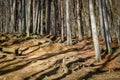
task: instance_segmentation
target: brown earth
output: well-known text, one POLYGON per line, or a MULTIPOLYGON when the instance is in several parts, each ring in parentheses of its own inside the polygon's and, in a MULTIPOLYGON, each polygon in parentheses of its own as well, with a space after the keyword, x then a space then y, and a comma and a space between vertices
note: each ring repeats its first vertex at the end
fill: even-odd
POLYGON ((52 39, 47 37, 42 38, 37 36, 32 36, 28 38, 19 35, 7 34, 2 34, 1 32, 0 37, 0 80, 120 80, 120 47, 119 45, 115 43, 111 44, 111 45, 113 49, 112 54, 107 54, 105 51, 105 46, 101 38, 100 40, 102 61, 98 63, 97 63, 94 58, 95 55, 93 47, 92 39, 86 39, 73 45, 74 46, 67 46, 65 42, 61 44, 58 38, 57 41, 52 41, 52 39))

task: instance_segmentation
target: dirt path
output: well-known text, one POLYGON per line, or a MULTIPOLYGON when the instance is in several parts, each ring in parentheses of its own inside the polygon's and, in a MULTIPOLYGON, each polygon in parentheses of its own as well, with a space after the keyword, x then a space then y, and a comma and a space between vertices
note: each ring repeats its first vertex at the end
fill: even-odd
POLYGON ((117 48, 114 52, 114 53, 110 55, 106 55, 103 50, 101 56, 105 58, 99 63, 96 63, 94 57, 94 52, 92 42, 89 40, 85 40, 76 44, 72 46, 68 46, 63 43, 54 43, 50 40, 46 38, 32 38, 34 37, 28 38, 22 38, 14 36, 15 38, 16 39, 11 39, 11 36, 1 36, 4 37, 0 39, 0 50, 1 48, 0 55, 0 80, 116 80, 114 79, 119 80, 120 78, 120 54, 120 48, 117 48))

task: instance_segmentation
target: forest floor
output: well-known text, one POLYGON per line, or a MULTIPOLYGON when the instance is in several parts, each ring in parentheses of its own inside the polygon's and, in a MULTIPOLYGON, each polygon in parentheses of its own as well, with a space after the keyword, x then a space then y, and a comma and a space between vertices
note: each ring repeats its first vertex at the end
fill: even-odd
POLYGON ((105 51, 105 47, 104 43, 102 39, 99 40, 100 42, 101 51, 102 61, 98 63, 95 60, 95 54, 92 39, 86 38, 82 41, 80 42, 76 42, 73 39, 74 45, 70 46, 66 46, 66 42, 62 43, 60 43, 60 38, 59 38, 54 41, 52 40, 54 40, 52 36, 47 36, 43 38, 39 36, 32 36, 28 38, 20 36, 21 35, 15 34, 4 34, 0 33, 0 80, 120 80, 120 45, 118 45, 114 39, 114 43, 111 44, 113 51, 112 49, 112 54, 107 54, 105 51))

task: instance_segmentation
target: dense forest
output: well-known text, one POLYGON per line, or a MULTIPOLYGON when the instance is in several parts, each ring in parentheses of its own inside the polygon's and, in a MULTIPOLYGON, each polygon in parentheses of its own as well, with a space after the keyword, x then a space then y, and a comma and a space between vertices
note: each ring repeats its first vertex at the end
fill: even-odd
MULTIPOLYGON (((43 80, 41 79, 50 80, 81 80, 85 79, 86 80, 90 78, 88 73, 92 72, 91 73, 91 76, 98 72, 106 71, 106 67, 110 72, 114 67, 116 70, 116 65, 112 68, 108 65, 112 65, 117 59, 120 52, 120 21, 119 0, 0 0, 0 80, 43 80), (86 72, 83 69, 84 76, 80 75, 81 66, 86 68, 92 68, 93 72, 90 71, 86 72), (75 79, 68 78, 65 76, 75 74, 74 71, 80 74, 76 77, 72 77, 75 79), (106 65, 104 71, 100 68, 101 66, 98 67, 94 66, 99 64, 106 65), (17 76, 13 77, 15 74, 19 74, 17 76)), ((120 61, 118 69, 120 69, 120 61)), ((92 80, 98 80, 93 78, 92 80)), ((107 80, 103 78, 102 80, 107 80)), ((117 78, 120 79, 120 76, 117 78)))

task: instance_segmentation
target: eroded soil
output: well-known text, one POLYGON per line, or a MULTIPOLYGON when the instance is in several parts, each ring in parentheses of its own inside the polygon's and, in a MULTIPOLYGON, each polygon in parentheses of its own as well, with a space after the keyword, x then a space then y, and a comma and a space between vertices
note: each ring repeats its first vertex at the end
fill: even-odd
POLYGON ((101 51, 102 61, 99 63, 97 63, 94 58, 95 55, 92 40, 90 39, 86 39, 80 42, 76 43, 72 46, 67 46, 65 42, 64 43, 60 43, 59 39, 56 39, 56 41, 51 41, 53 40, 49 37, 44 37, 32 36, 28 38, 24 37, 19 36, 21 35, 5 34, 0 34, 0 80, 120 80, 120 46, 115 43, 111 45, 113 49, 113 53, 108 55, 105 51, 105 45, 104 45, 102 40, 100 40, 100 41, 102 52, 101 51))

